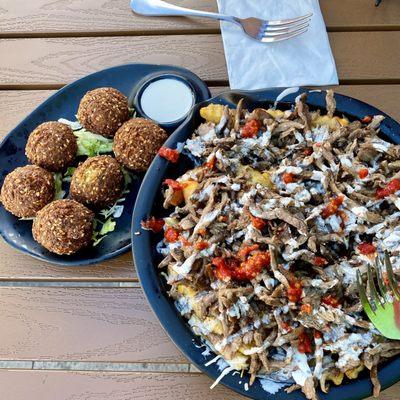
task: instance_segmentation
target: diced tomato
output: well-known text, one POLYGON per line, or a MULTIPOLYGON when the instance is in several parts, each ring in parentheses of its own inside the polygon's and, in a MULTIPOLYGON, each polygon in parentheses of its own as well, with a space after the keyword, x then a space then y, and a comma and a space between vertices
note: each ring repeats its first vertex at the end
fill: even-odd
POLYGON ((157 219, 154 217, 150 217, 148 220, 140 222, 143 229, 150 230, 157 233, 162 231, 163 227, 165 223, 163 219, 157 219))
POLYGON ((206 232, 206 230, 207 229, 203 228, 198 230, 198 234, 201 236, 205 236, 206 232))
POLYGON ((328 295, 324 297, 323 296, 322 301, 323 303, 332 307, 337 308, 340 304, 340 302, 338 298, 332 295, 328 295))
POLYGON ((400 179, 393 179, 393 180, 389 182, 385 188, 381 188, 377 189, 376 193, 376 197, 380 199, 382 199, 391 195, 395 193, 400 190, 400 179))
POLYGON ((251 221, 253 226, 257 229, 262 230, 267 224, 267 223, 264 219, 257 217, 255 217, 251 215, 251 221))
POLYGON ((344 210, 339 210, 338 209, 337 214, 341 219, 341 221, 340 225, 343 230, 345 227, 346 221, 348 220, 348 216, 344 210))
POLYGON ((298 351, 301 353, 312 353, 311 340, 310 338, 306 332, 302 332, 299 336, 298 341, 298 351))
POLYGON ((191 246, 191 244, 189 240, 187 239, 182 235, 181 234, 179 238, 183 246, 186 247, 191 246))
POLYGON ((311 148, 306 148, 307 149, 304 149, 303 153, 305 154, 303 155, 309 156, 313 153, 313 149, 311 148))
POLYGON ((200 241, 195 244, 195 249, 198 250, 203 250, 208 248, 209 247, 209 243, 203 240, 200 241))
POLYGON ((314 338, 317 339, 322 339, 323 336, 321 332, 317 330, 314 330, 314 338))
POLYGON ((238 260, 234 258, 233 258, 214 257, 212 261, 212 265, 215 267, 214 270, 214 274, 217 279, 224 281, 229 281, 232 279, 233 271, 238 268, 240 264, 238 260))
POLYGON ((285 173, 282 175, 282 179, 285 184, 293 183, 295 180, 295 175, 292 173, 285 173))
POLYGON ((179 231, 171 227, 170 227, 165 230, 164 235, 165 240, 169 243, 174 243, 178 241, 179 239, 180 234, 179 231))
POLYGON ((183 188, 184 186, 179 182, 175 180, 171 179, 167 179, 165 180, 164 180, 163 184, 167 185, 174 190, 178 191, 179 190, 183 190, 183 188))
POLYGON ((360 179, 364 179, 368 176, 369 172, 370 171, 366 168, 363 168, 358 171, 358 175, 360 179))
POLYGON ((293 279, 289 284, 289 288, 287 290, 287 296, 289 301, 295 303, 301 300, 302 290, 302 284, 300 280, 293 279))
POLYGON ((163 146, 158 151, 158 155, 159 155, 164 158, 173 163, 177 163, 179 158, 179 152, 176 150, 168 148, 163 146))
POLYGON ((216 278, 224 281, 228 281, 232 279, 238 281, 248 281, 255 278, 260 273, 262 269, 270 265, 270 257, 269 252, 263 252, 259 251, 250 256, 247 260, 242 262, 238 259, 233 257, 229 258, 217 257, 211 261, 215 268, 214 271, 216 278))
POLYGON ((242 129, 241 136, 244 138, 251 138, 257 135, 257 134, 261 127, 261 125, 260 121, 256 120, 251 120, 247 122, 246 123, 242 129))
POLYGON ((281 327, 282 327, 284 331, 289 332, 293 331, 292 330, 292 328, 287 322, 283 321, 281 323, 281 327))
POLYGON ((255 278, 262 270, 270 265, 270 256, 269 252, 257 252, 252 255, 245 261, 241 263, 239 268, 234 272, 234 278, 239 281, 248 281, 255 278))
POLYGON ((216 165, 216 158, 214 154, 205 164, 204 162, 204 166, 210 169, 210 170, 214 170, 216 165))
POLYGON ((324 257, 316 256, 314 259, 314 265, 319 266, 325 266, 328 262, 324 257))
POLYGON ((325 219, 337 213, 338 209, 343 202, 345 197, 341 195, 330 200, 330 201, 321 212, 321 216, 325 219))
POLYGON ((371 243, 365 242, 361 242, 357 247, 360 253, 364 255, 368 255, 372 254, 376 252, 376 247, 371 243))
POLYGON ((305 313, 310 314, 312 313, 312 306, 310 304, 306 303, 307 304, 302 304, 301 307, 301 311, 305 313))
POLYGON ((244 246, 240 248, 236 257, 243 261, 246 260, 246 259, 250 253, 254 251, 259 249, 259 245, 257 244, 253 244, 255 245, 248 246, 244 246))
POLYGON ((368 124, 372 121, 372 117, 368 115, 366 116, 360 121, 366 124, 368 124))

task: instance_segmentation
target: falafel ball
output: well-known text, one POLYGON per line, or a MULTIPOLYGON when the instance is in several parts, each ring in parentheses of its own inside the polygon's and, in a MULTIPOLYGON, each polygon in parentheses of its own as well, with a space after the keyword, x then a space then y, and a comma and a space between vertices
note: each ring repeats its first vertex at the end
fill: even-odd
POLYGON ((146 171, 159 149, 166 140, 168 136, 164 129, 163 129, 153 122, 143 118, 133 118, 124 123, 118 130, 115 135, 113 149, 117 160, 123 165, 131 170, 140 171, 146 171))
POLYGON ((17 168, 6 176, 1 189, 0 198, 5 209, 17 217, 24 218, 34 217, 39 210, 53 200, 55 193, 55 184, 53 174, 36 165, 28 165, 26 166, 17 168))
POLYGON ((124 179, 120 164, 112 157, 108 155, 100 155, 102 156, 91 157, 81 164, 77 168, 74 172, 71 180, 70 191, 71 198, 91 208, 100 209, 113 204, 120 196, 123 189, 124 179))
POLYGON ((89 245, 92 239, 93 229, 94 213, 82 204, 73 200, 65 199, 53 201, 49 204, 39 211, 33 223, 32 231, 34 239, 40 244, 48 250, 59 255, 70 255, 89 245))
POLYGON ((113 88, 104 87, 92 90, 86 93, 80 102, 77 117, 82 126, 89 131, 108 137, 113 137, 118 128, 129 118, 129 110, 127 97, 117 90, 113 88))
POLYGON ((26 155, 30 162, 48 170, 56 172, 64 169, 72 163, 76 156, 78 147, 76 138, 73 133, 72 129, 67 125, 56 121, 42 123, 29 136, 25 151, 26 155))

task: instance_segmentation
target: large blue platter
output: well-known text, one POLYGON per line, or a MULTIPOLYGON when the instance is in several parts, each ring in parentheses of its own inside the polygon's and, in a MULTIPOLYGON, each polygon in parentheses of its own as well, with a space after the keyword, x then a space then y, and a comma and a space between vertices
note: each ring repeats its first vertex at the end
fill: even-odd
MULTIPOLYGON (((62 88, 40 105, 6 136, 0 145, 0 186, 7 174, 17 167, 22 166, 28 163, 24 150, 30 132, 37 126, 43 122, 57 120, 62 117, 73 121, 81 99, 86 92, 95 88, 108 86, 116 88, 132 100, 138 87, 148 77, 152 77, 156 74, 170 74, 182 76, 187 79, 195 90, 196 103, 210 98, 210 93, 206 85, 193 73, 183 68, 165 65, 139 64, 127 64, 106 69, 84 77, 62 88)), ((19 250, 39 259, 61 265, 88 265, 109 259, 130 250, 131 240, 131 234, 130 229, 133 209, 136 198, 143 176, 138 174, 130 186, 130 192, 126 197, 124 211, 121 217, 117 219, 117 225, 116 230, 103 239, 98 246, 84 249, 72 256, 60 256, 51 253, 34 241, 31 231, 32 221, 20 220, 9 213, 0 205, 0 234, 7 243, 19 250)))
MULTIPOLYGON (((164 159, 156 157, 146 175, 139 192, 132 222, 132 240, 134 260, 140 281, 148 300, 164 329, 177 346, 199 369, 215 379, 220 375, 220 371, 215 363, 206 367, 205 363, 214 357, 214 355, 203 356, 199 340, 191 331, 186 321, 177 311, 167 293, 168 288, 164 278, 160 276, 157 266, 160 259, 155 247, 161 236, 141 229, 140 222, 151 215, 160 216, 168 215, 162 207, 161 182, 167 177, 175 178, 194 165, 190 160, 182 156, 182 161, 177 165, 171 165, 164 159)), ((175 148, 178 142, 183 142, 190 136, 201 121, 198 110, 203 106, 213 103, 222 103, 234 108, 241 97, 245 98, 245 107, 251 109, 271 106, 282 89, 247 92, 227 92, 197 105, 185 121, 166 142, 167 147, 175 148)), ((381 125, 382 137, 391 142, 400 143, 400 124, 379 110, 358 100, 336 93, 337 115, 346 115, 349 119, 362 118, 367 115, 381 114, 387 116, 381 125)), ((237 375, 229 374, 222 379, 222 383, 237 392, 253 399, 264 400, 304 400, 305 398, 299 390, 287 395, 283 390, 273 395, 264 391, 258 380, 246 391, 243 384, 248 381, 248 375, 241 378, 237 375)), ((319 392, 320 399, 328 400, 358 400, 372 395, 372 388, 368 374, 360 374, 359 380, 345 381, 343 385, 331 388, 328 394, 319 392)), ((390 361, 380 367, 379 377, 383 390, 400 380, 400 357, 390 361)), ((309 92, 307 104, 312 108, 325 109, 325 92, 314 92, 309 92)), ((279 108, 290 108, 299 92, 285 97, 284 102, 279 103, 279 108)))

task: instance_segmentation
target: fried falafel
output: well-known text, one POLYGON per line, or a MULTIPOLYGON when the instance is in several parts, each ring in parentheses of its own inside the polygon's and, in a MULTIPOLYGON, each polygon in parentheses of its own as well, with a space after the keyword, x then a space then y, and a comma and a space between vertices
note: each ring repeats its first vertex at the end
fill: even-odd
POLYGON ((77 154, 77 141, 72 130, 68 125, 55 121, 51 121, 40 124, 30 135, 26 147, 25 152, 30 162, 48 170, 56 172, 62 170, 71 165, 77 154))
POLYGON ((146 171, 159 149, 168 137, 167 132, 152 121, 141 118, 133 118, 124 123, 118 130, 115 135, 113 149, 117 160, 123 165, 131 170, 140 171, 146 171))
POLYGON ((77 117, 82 126, 87 130, 107 137, 113 137, 118 128, 129 118, 129 110, 127 97, 117 90, 113 88, 104 87, 92 90, 86 93, 80 102, 77 117))
POLYGON ((120 164, 112 157, 108 155, 100 155, 102 156, 91 157, 77 167, 72 176, 70 190, 70 194, 73 199, 91 208, 100 209, 112 205, 120 196, 123 189, 124 179, 120 164))
POLYGON ((17 168, 6 176, 1 189, 0 199, 5 209, 14 215, 21 218, 28 218, 33 217, 46 205, 53 200, 55 193, 55 184, 53 174, 36 165, 29 165, 17 168))
POLYGON ((54 201, 46 206, 38 212, 33 224, 32 231, 34 239, 40 244, 48 250, 59 255, 70 255, 89 245, 91 241, 93 233, 93 229, 94 213, 86 207, 75 200, 64 199, 54 201))

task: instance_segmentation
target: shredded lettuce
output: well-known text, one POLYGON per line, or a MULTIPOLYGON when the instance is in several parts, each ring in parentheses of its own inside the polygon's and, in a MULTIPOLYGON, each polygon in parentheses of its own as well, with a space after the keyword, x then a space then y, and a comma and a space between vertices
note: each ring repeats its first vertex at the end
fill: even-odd
POLYGON ((78 151, 77 154, 79 156, 83 156, 81 155, 92 157, 100 154, 112 152, 113 146, 113 140, 97 134, 88 131, 83 128, 77 131, 74 131, 74 134, 77 138, 78 151))
POLYGON ((92 237, 93 242, 93 246, 97 246, 107 235, 115 230, 116 224, 116 223, 112 217, 110 217, 103 222, 97 219, 95 219, 94 226, 94 231, 92 237), (97 228, 101 225, 100 229, 97 228))
POLYGON ((54 200, 63 199, 66 193, 62 188, 62 174, 60 173, 54 173, 55 189, 55 193, 54 200))
POLYGON ((122 167, 122 171, 124 178, 124 189, 128 189, 127 188, 132 181, 133 180, 133 176, 132 175, 126 168, 122 167))
POLYGON ((68 167, 66 171, 63 176, 63 182, 70 182, 73 174, 75 172, 76 168, 77 167, 68 167))
POLYGON ((136 110, 134 109, 136 108, 129 108, 129 112, 130 118, 136 118, 137 114, 136 110))
POLYGON ((102 226, 102 227, 99 233, 102 237, 103 236, 115 230, 116 223, 111 217, 107 219, 102 226))
POLYGON ((82 126, 79 121, 72 121, 62 118, 58 119, 58 122, 63 123, 71 127, 72 130, 78 130, 82 129, 82 126))
MULTIPOLYGON (((122 204, 126 199, 125 197, 121 197, 111 206, 100 211, 99 211, 97 220, 95 219, 93 236, 92 237, 93 242, 93 246, 97 246, 108 234, 114 231, 116 227, 116 223, 115 219, 120 218, 122 214, 124 209, 124 205, 122 204)), ((130 173, 126 169, 122 168, 122 170, 124 177, 124 190, 122 194, 129 193, 129 186, 135 176, 130 173)))

